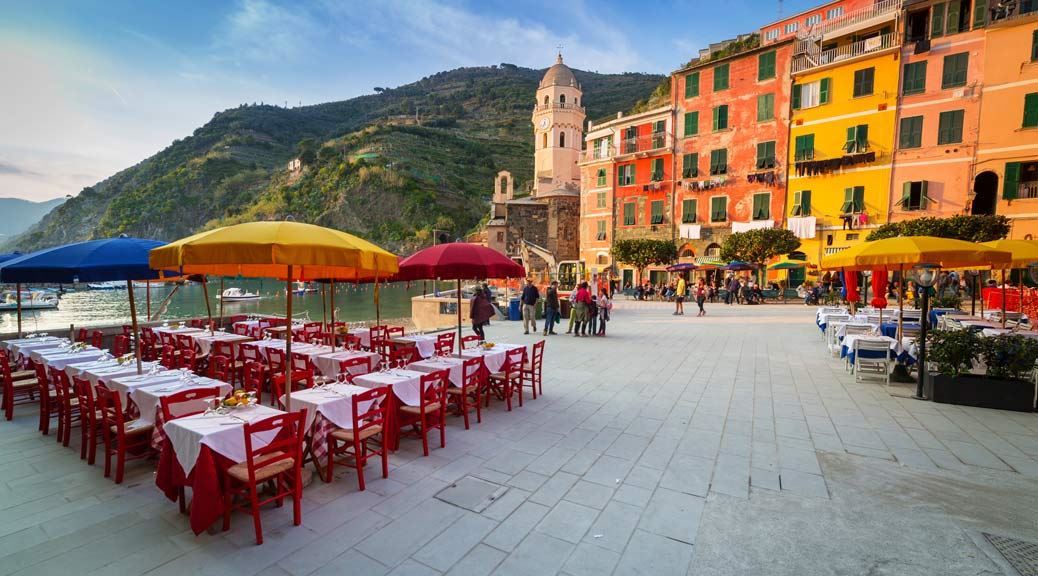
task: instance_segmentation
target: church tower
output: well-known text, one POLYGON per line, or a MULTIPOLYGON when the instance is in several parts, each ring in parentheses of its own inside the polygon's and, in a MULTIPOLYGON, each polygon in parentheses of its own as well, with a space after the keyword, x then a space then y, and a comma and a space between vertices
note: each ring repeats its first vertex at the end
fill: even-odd
POLYGON ((581 88, 571 69, 564 64, 560 53, 555 64, 548 69, 536 92, 536 102, 532 116, 535 140, 535 195, 540 196, 557 188, 571 188, 578 191, 580 184, 579 158, 584 137, 583 131, 585 119, 581 88))

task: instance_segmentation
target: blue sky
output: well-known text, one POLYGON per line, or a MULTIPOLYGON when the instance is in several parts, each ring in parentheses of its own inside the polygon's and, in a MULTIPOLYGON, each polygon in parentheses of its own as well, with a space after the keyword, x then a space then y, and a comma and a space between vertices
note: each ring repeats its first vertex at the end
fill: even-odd
MULTIPOLYGON (((42 200, 71 194, 149 156, 208 121, 215 112, 246 102, 309 104, 342 99, 371 92, 374 86, 397 86, 445 69, 505 62, 536 68, 549 66, 560 43, 568 65, 605 72, 635 71, 668 73, 709 43, 752 30, 778 18, 777 0, 675 0, 666 2, 451 0, 385 0, 377 2, 333 0, 228 0, 224 1, 80 0, 35 2, 0 0, 0 74, 4 81, 0 103, 0 196, 42 200)), ((785 0, 782 13, 789 15, 819 3, 805 0, 785 0)))

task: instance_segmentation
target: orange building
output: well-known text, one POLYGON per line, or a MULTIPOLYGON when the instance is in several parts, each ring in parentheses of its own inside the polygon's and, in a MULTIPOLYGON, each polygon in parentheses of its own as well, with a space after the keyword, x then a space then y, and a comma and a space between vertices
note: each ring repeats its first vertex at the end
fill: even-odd
POLYGON ((584 264, 588 275, 605 274, 612 264, 611 245, 614 234, 613 187, 616 175, 613 165, 613 160, 616 155, 617 129, 609 124, 598 126, 589 123, 585 139, 585 149, 580 161, 581 179, 580 259, 584 264))
POLYGON ((677 122, 675 153, 676 185, 673 220, 678 223, 679 253, 685 260, 694 257, 717 257, 725 237, 734 231, 781 226, 785 207, 785 182, 790 106, 790 69, 792 41, 785 40, 761 46, 759 33, 712 46, 689 64, 671 75, 671 90, 677 122))
POLYGON ((944 217, 962 213, 993 214, 995 207, 993 195, 977 197, 971 193, 973 181, 972 165, 977 150, 985 53, 985 28, 988 16, 986 0, 951 2, 931 0, 918 0, 906 4, 898 112, 891 184, 889 221, 898 221, 924 216, 944 217))
POLYGON ((997 197, 996 213, 1008 216, 1012 221, 1011 238, 1038 239, 1038 6, 1030 2, 1020 7, 1032 10, 1028 13, 988 11, 994 16, 986 31, 986 43, 979 140, 973 183, 975 205, 997 197))

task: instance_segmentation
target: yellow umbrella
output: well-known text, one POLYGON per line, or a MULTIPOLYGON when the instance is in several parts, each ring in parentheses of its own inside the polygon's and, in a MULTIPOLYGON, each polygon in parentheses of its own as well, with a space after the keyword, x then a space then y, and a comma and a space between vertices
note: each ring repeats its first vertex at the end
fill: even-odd
POLYGON ((947 268, 972 268, 985 266, 1000 267, 1011 262, 1012 256, 1009 252, 989 247, 982 244, 952 239, 924 236, 908 236, 891 238, 869 242, 864 242, 822 259, 821 268, 826 269, 862 270, 866 269, 904 267, 919 264, 929 264, 947 268))
MULTIPOLYGON (((1010 263, 990 267, 994 269, 1001 269, 1002 281, 1002 317, 1003 329, 1005 325, 1006 299, 1006 269, 1025 269, 1038 261, 1038 241, 1028 240, 1021 240, 1004 239, 982 243, 984 245, 997 250, 1007 251, 1013 255, 1010 263)), ((1020 311, 1023 312, 1023 302, 1024 296, 1023 281, 1021 277, 1020 288, 1020 311)))
MULTIPOLYGON (((276 221, 246 223, 203 232, 154 249, 149 253, 149 265, 154 269, 178 269, 184 274, 278 278, 286 281, 286 318, 292 322, 292 281, 325 278, 360 279, 376 275, 386 276, 398 271, 397 256, 365 240, 343 232, 304 223, 276 221)), ((291 411, 291 325, 286 336, 286 408, 291 411)))

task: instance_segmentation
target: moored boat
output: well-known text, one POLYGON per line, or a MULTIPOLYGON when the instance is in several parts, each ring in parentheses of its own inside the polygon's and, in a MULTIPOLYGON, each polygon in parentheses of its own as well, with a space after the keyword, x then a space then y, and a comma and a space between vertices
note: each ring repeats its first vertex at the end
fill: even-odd
POLYGON ((225 302, 236 302, 257 300, 262 297, 258 294, 249 292, 237 287, 232 287, 224 290, 217 298, 225 302))

